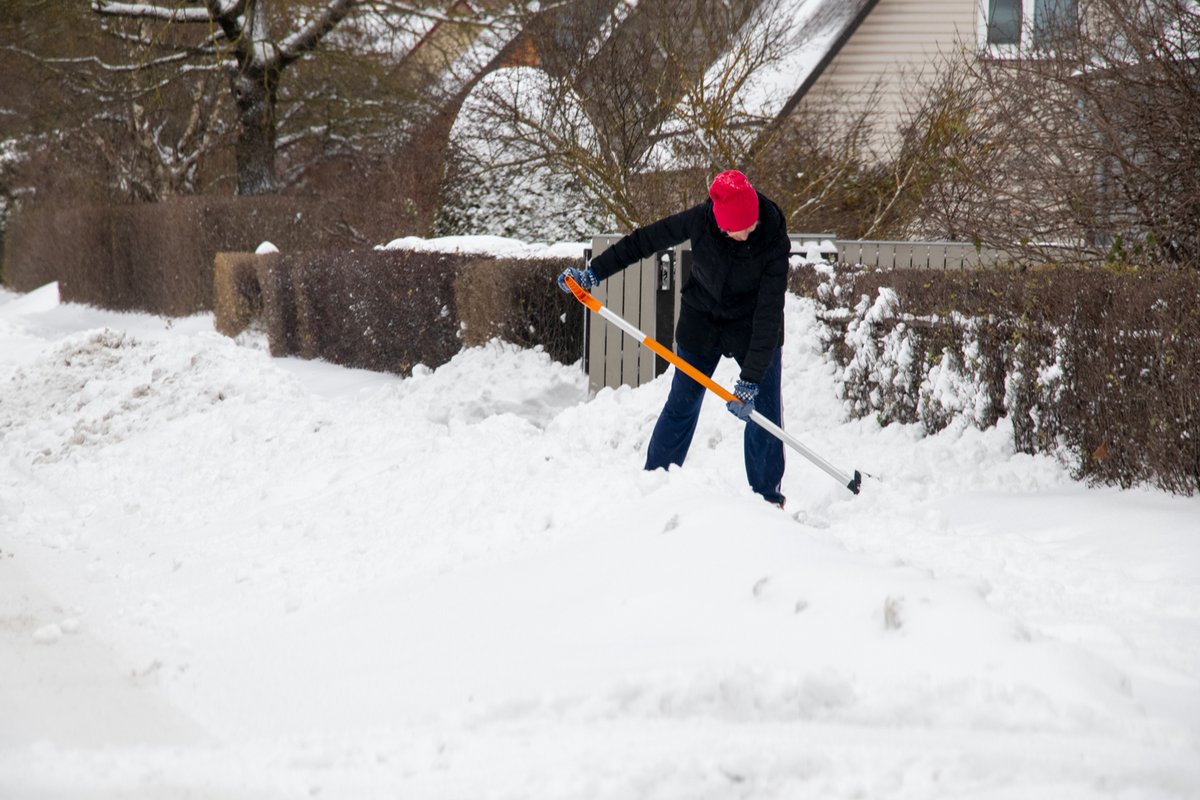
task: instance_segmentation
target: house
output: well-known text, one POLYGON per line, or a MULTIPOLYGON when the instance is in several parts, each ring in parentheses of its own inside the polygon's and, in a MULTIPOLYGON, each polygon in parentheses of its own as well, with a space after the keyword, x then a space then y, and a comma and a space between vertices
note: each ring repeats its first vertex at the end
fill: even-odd
POLYGON ((799 0, 795 4, 797 49, 781 68, 791 71, 794 90, 773 114, 782 120, 801 109, 852 116, 876 95, 872 143, 877 152, 886 151, 904 119, 907 99, 925 82, 933 78, 946 58, 965 52, 1000 59, 1049 50, 1065 28, 1074 29, 1076 0, 799 0))
POLYGON ((567 75, 591 119, 623 162, 665 174, 675 168, 674 152, 688 152, 690 140, 705 139, 714 131, 742 131, 754 138, 763 122, 783 122, 799 112, 852 120, 871 108, 869 148, 884 161, 923 82, 940 76, 943 64, 954 55, 982 53, 991 58, 1009 58, 1041 44, 1048 22, 1074 10, 1074 0, 726 0, 719 8, 703 2, 681 3, 664 0, 585 0, 544 11, 486 67, 488 71, 517 65, 541 70, 554 79, 567 75), (738 107, 723 119, 702 113, 715 127, 698 135, 687 107, 698 95, 687 83, 697 70, 706 75, 704 100, 716 108, 738 107), (760 47, 764 29, 778 44, 760 47), (729 100, 712 95, 736 85, 729 100))

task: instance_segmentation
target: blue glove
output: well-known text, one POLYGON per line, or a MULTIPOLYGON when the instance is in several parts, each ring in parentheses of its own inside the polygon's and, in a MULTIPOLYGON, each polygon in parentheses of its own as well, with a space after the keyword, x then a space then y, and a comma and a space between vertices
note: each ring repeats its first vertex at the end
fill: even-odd
POLYGON ((558 276, 557 281, 558 285, 562 291, 569 293, 571 291, 566 282, 566 278, 570 277, 578 283, 585 291, 593 288, 599 284, 600 280, 590 266, 582 270, 572 267, 565 270, 558 276))
POLYGON ((744 380, 739 380, 735 385, 733 393, 737 399, 726 403, 728 410, 740 419, 746 422, 754 410, 754 399, 758 393, 759 389, 758 385, 744 380))

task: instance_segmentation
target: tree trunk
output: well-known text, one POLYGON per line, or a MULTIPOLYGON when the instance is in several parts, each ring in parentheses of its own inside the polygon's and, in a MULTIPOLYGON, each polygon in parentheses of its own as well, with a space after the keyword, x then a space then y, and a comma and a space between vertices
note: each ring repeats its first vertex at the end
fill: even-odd
POLYGON ((235 146, 235 157, 237 177, 237 194, 242 195, 256 195, 272 193, 278 190, 275 168, 276 136, 276 105, 279 76, 278 70, 244 69, 232 78, 232 88, 238 115, 239 126, 235 146))

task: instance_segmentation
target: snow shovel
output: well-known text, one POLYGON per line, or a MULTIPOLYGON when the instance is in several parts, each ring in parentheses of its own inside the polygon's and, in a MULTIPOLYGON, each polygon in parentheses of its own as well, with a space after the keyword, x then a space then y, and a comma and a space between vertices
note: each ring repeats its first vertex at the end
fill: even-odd
MULTIPOLYGON (((659 342, 648 336, 617 314, 609 309, 584 289, 571 277, 567 275, 565 282, 579 301, 592 311, 613 324, 663 358, 697 382, 727 402, 738 400, 733 394, 659 342)), ((856 495, 860 493, 862 474, 856 469, 852 477, 831 464, 756 410, 751 412, 749 419, 792 448, 847 488, 856 495)))

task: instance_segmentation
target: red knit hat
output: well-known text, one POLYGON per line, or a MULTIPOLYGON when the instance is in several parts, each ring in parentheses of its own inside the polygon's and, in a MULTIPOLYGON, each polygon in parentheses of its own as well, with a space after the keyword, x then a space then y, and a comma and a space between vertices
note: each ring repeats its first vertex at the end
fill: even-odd
POLYGON ((717 175, 710 186, 709 194, 713 202, 713 211, 718 226, 725 231, 741 231, 751 227, 758 219, 759 206, 757 193, 742 172, 735 170, 728 170, 717 175))

